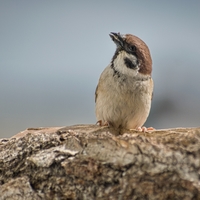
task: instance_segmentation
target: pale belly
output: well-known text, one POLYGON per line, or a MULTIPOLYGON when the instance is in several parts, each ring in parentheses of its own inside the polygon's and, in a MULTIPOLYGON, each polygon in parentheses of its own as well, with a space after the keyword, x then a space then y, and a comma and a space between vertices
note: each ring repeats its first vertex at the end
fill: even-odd
MULTIPOLYGON (((112 126, 116 128, 120 128, 133 129, 137 128, 143 125, 145 122, 148 116, 150 111, 151 103, 152 89, 147 85, 150 85, 146 82, 143 83, 132 87, 136 89, 129 90, 125 90, 125 89, 120 92, 120 90, 112 91, 115 89, 111 88, 110 89, 105 92, 107 93, 103 92, 98 94, 98 98, 96 102, 96 114, 97 120, 102 120, 103 123, 107 122, 112 126)), ((151 81, 150 79, 147 81, 151 81)))

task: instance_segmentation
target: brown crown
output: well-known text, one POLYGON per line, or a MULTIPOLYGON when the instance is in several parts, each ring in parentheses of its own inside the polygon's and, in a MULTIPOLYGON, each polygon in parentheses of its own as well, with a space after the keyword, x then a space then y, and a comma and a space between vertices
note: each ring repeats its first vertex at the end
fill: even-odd
POLYGON ((140 68, 139 72, 143 74, 151 74, 152 70, 152 61, 149 49, 147 45, 139 38, 135 36, 130 34, 126 34, 125 37, 125 42, 131 45, 135 45, 136 47, 136 53, 138 60, 140 64, 140 68))

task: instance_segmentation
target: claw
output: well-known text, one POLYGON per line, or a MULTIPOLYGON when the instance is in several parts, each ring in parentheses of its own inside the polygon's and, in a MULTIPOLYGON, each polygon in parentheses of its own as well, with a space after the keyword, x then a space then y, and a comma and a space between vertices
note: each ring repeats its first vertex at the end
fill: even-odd
POLYGON ((146 132, 156 130, 152 127, 147 127, 149 128, 143 127, 138 127, 136 130, 143 132, 146 132))
POLYGON ((100 120, 96 122, 96 125, 103 126, 108 126, 109 128, 109 122, 105 121, 103 124, 102 120, 100 120))

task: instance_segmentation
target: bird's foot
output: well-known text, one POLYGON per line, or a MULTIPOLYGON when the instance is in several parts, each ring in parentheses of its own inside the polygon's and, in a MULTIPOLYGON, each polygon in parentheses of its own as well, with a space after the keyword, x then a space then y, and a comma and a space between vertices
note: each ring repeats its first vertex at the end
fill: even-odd
POLYGON ((152 127, 149 127, 147 128, 143 126, 144 127, 139 127, 135 130, 137 130, 141 132, 146 132, 156 130, 152 127))
POLYGON ((105 121, 104 123, 102 120, 100 120, 96 122, 96 125, 102 126, 106 126, 109 127, 109 122, 105 121))

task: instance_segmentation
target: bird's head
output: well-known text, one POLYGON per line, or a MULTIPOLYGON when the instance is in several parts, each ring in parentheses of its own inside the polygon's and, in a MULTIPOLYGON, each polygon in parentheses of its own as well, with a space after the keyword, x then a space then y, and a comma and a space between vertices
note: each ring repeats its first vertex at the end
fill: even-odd
POLYGON ((133 35, 129 34, 127 34, 123 35, 119 33, 115 33, 111 32, 110 36, 117 46, 117 48, 111 62, 112 67, 120 73, 127 75, 134 76, 138 74, 145 75, 151 75, 152 71, 152 61, 149 49, 147 45, 139 38, 133 35))

